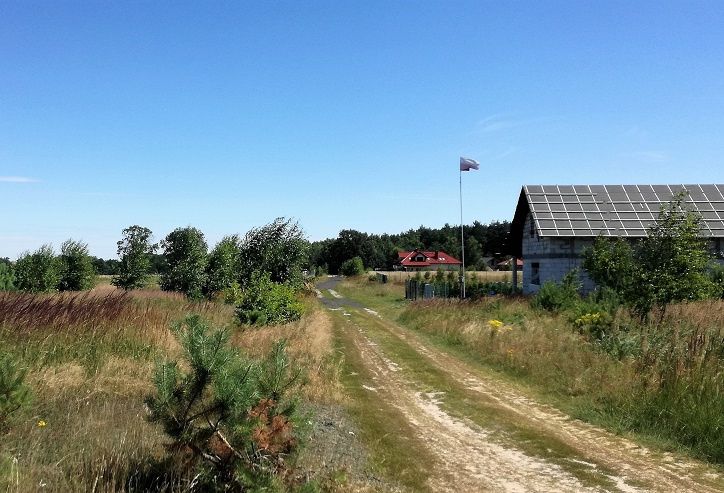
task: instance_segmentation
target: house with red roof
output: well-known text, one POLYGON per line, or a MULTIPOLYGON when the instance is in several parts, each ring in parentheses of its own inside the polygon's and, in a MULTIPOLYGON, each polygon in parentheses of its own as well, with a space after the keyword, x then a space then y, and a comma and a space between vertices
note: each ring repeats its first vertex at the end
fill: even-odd
POLYGON ((412 251, 402 251, 398 252, 398 261, 395 267, 399 270, 410 271, 433 270, 431 271, 444 270, 448 271, 460 269, 462 262, 443 251, 430 251, 414 250, 412 251))

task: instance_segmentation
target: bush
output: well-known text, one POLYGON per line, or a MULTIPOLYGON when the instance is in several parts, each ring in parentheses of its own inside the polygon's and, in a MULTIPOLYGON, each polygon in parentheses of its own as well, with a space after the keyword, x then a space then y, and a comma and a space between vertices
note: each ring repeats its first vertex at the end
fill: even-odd
POLYGON ((297 382, 300 373, 293 368, 287 357, 284 341, 277 342, 263 363, 250 362, 228 345, 229 333, 224 330, 213 330, 196 315, 173 327, 183 350, 184 365, 174 361, 159 363, 154 374, 155 393, 147 397, 146 402, 150 410, 149 421, 160 424, 172 441, 167 450, 198 473, 197 477, 202 491, 246 491, 250 487, 267 487, 286 470, 284 457, 291 453, 297 445, 294 420, 296 410, 295 401, 287 397, 288 392, 297 382))
POLYGON ((59 259, 60 265, 60 278, 58 288, 61 291, 80 291, 89 289, 93 287, 95 280, 95 270, 93 266, 93 261, 88 252, 88 248, 87 244, 69 239, 62 244, 61 249, 61 254, 59 259))
POLYGON ((160 276, 160 286, 162 290, 180 292, 191 298, 200 298, 206 285, 207 247, 203 233, 195 227, 176 228, 160 242, 164 250, 163 254, 168 266, 168 270, 160 276))
POLYGON ((11 265, 0 261, 0 291, 15 291, 15 278, 14 271, 11 265))
POLYGON ((349 259, 342 263, 340 267, 340 272, 342 275, 350 277, 360 275, 364 273, 364 267, 362 259, 359 257, 354 257, 349 259))
POLYGON ((709 279, 713 286, 713 296, 719 298, 724 299, 724 265, 716 262, 712 262, 707 270, 707 274, 709 279))
POLYGON ((257 325, 286 323, 300 319, 303 309, 303 304, 297 300, 296 291, 291 285, 276 283, 271 281, 269 273, 254 272, 248 284, 243 290, 241 299, 236 308, 236 315, 242 324, 257 325))
POLYGON ((30 401, 30 397, 29 388, 25 385, 24 381, 26 374, 26 370, 20 366, 17 360, 7 355, 0 354, 0 434, 7 431, 15 414, 30 401))
POLYGON ((578 274, 578 270, 574 269, 565 275, 559 284, 548 280, 543 284, 538 292, 533 298, 531 303, 533 307, 543 309, 552 312, 560 312, 573 307, 580 298, 578 291, 579 287, 578 274))
POLYGON ((236 235, 231 235, 223 238, 214 248, 209 255, 206 270, 206 284, 204 288, 204 292, 208 298, 213 298, 215 294, 230 288, 235 284, 238 286, 238 280, 240 277, 240 238, 236 235))
POLYGON ((156 244, 151 244, 152 231, 144 227, 134 225, 121 231, 125 238, 117 242, 117 253, 120 259, 117 275, 113 277, 111 284, 127 291, 142 288, 147 285, 151 266, 151 257, 157 248, 156 244))
POLYGON ((60 267, 58 261, 51 245, 44 245, 31 254, 27 252, 21 256, 16 263, 15 267, 16 285, 19 289, 34 293, 38 293, 54 291, 57 289, 60 278, 60 267))
POLYGON ((655 224, 647 230, 647 236, 633 244, 623 239, 598 238, 593 247, 585 252, 583 265, 596 284, 614 289, 639 318, 646 319, 653 307, 658 307, 663 317, 667 306, 674 302, 702 300, 713 296, 716 289, 710 278, 706 274, 706 268, 712 259, 706 240, 701 235, 702 218, 699 214, 686 209, 684 201, 686 194, 680 193, 661 209, 655 224))

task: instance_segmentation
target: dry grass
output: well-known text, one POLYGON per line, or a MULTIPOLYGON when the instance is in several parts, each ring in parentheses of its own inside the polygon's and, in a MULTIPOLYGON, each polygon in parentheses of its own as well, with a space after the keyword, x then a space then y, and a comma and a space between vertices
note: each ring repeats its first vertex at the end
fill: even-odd
POLYGON ((287 349, 296 362, 304 368, 306 384, 302 391, 308 400, 318 403, 334 403, 342 401, 342 387, 339 380, 339 366, 333 364, 333 351, 332 322, 330 316, 315 304, 309 303, 311 307, 299 321, 281 326, 249 328, 234 335, 232 342, 243 349, 252 356, 261 357, 280 339, 287 339, 287 349))
POLYGON ((568 315, 553 315, 531 309, 527 299, 488 298, 474 303, 461 303, 456 300, 437 300, 408 304, 401 312, 400 321, 449 345, 462 348, 480 360, 531 383, 559 404, 581 417, 619 429, 633 430, 689 448, 699 456, 718 463, 724 463, 724 401, 721 397, 724 393, 724 301, 711 301, 671 306, 663 320, 642 325, 620 311, 603 343, 573 328, 568 315))
MULTIPOLYGON (((159 464, 165 453, 165 439, 159 428, 146 422, 145 395, 152 391, 151 376, 156 359, 177 356, 179 347, 170 329, 171 324, 197 312, 217 326, 229 326, 233 319, 233 307, 217 303, 188 301, 181 295, 149 289, 126 293, 106 284, 102 284, 88 293, 37 295, 0 293, 0 348, 17 356, 29 370, 27 381, 32 390, 33 403, 7 435, 0 437, 0 491, 27 492, 40 490, 58 492, 76 491, 181 490, 180 485, 169 482, 159 464)), ((325 366, 332 356, 331 327, 328 316, 321 310, 311 310, 301 321, 287 326, 237 330, 232 340, 252 356, 261 356, 280 338, 288 339, 289 349, 297 362, 305 368, 308 382, 305 398, 315 402, 339 401, 341 391, 334 372, 325 366)))
POLYGON ((461 303, 456 300, 436 300, 415 303, 402 312, 401 320, 417 329, 442 339, 452 345, 466 347, 491 364, 505 369, 513 374, 535 379, 536 383, 550 392, 571 397, 582 395, 593 389, 604 390, 612 384, 630 385, 634 378, 635 370, 633 366, 614 360, 602 352, 594 351, 584 337, 573 331, 564 319, 534 312, 529 307, 526 299, 503 300, 495 298, 473 303, 461 303))

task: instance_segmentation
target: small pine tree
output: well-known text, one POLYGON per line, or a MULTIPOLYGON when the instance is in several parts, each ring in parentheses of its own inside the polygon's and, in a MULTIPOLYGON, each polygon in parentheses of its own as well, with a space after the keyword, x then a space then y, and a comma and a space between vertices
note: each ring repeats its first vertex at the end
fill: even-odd
POLYGON ((30 397, 29 389, 24 382, 27 370, 21 367, 17 360, 8 355, 0 354, 0 434, 7 431, 15 414, 23 407, 29 403, 30 397))
POLYGON ((298 380, 299 372, 293 368, 287 357, 284 341, 277 343, 265 361, 258 364, 248 361, 228 345, 229 332, 225 330, 213 330, 197 316, 192 316, 174 327, 174 332, 183 349, 184 366, 172 361, 157 365, 154 377, 156 392, 145 400, 150 410, 149 421, 162 424, 165 433, 173 440, 168 450, 181 455, 191 453, 193 463, 202 474, 201 481, 236 491, 243 488, 245 483, 271 476, 283 469, 283 456, 291 452, 297 442, 292 421, 296 404, 285 396, 298 380))

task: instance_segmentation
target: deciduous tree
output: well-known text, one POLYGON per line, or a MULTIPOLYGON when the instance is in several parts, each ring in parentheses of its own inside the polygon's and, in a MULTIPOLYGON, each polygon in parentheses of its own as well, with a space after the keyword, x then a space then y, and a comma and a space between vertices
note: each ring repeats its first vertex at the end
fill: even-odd
POLYGON ((93 265, 93 261, 88 252, 88 248, 87 244, 70 239, 61 244, 60 265, 60 277, 58 289, 62 291, 77 291, 86 290, 92 288, 94 284, 96 274, 93 265))
POLYGON ((118 247, 117 252, 120 259, 120 263, 118 267, 118 273, 112 280, 112 284, 126 290, 138 289, 146 286, 148 282, 150 265, 150 256, 156 250, 157 246, 151 243, 152 231, 147 228, 135 225, 123 230, 123 239, 117 242, 118 247))
POLYGON ((203 234, 199 229, 191 227, 178 228, 167 235, 165 239, 161 242, 168 267, 167 271, 161 275, 160 282, 161 288, 166 291, 176 291, 181 292, 192 298, 201 298, 206 281, 207 251, 208 247, 203 234))

